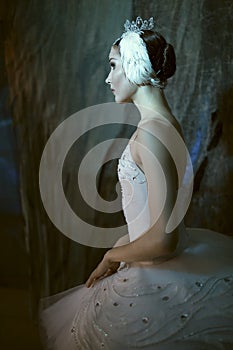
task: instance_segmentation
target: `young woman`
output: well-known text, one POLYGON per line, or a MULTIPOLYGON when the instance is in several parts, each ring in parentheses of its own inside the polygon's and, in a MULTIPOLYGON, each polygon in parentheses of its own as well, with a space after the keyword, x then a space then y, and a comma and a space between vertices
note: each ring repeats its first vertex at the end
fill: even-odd
POLYGON ((124 34, 112 45, 109 56, 111 69, 106 81, 115 96, 116 103, 133 102, 140 112, 141 119, 135 132, 132 136, 119 161, 118 174, 122 189, 124 211, 128 227, 128 235, 123 237, 104 255, 103 259, 87 280, 86 284, 72 289, 59 296, 57 301, 41 313, 41 322, 46 335, 45 342, 48 348, 61 350, 88 349, 107 349, 111 350, 128 349, 176 349, 229 349, 233 347, 233 269, 232 254, 233 242, 230 238, 209 230, 186 228, 179 210, 173 211, 177 203, 178 193, 187 173, 186 154, 182 145, 183 137, 181 127, 173 115, 163 92, 168 80, 175 72, 176 64, 174 49, 159 33, 153 30, 153 20, 145 21, 138 17, 135 22, 126 21, 124 34))

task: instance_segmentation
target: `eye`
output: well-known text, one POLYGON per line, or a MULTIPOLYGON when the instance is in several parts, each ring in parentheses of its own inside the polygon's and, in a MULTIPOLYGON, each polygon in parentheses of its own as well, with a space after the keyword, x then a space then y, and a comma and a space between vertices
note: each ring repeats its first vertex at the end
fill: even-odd
POLYGON ((114 69, 115 69, 115 65, 116 66, 114 62, 110 62, 110 67, 114 69))

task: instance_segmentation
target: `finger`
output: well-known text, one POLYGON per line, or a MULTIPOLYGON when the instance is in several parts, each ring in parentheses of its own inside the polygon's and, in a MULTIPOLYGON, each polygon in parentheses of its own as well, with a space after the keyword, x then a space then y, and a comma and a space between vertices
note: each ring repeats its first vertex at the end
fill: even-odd
POLYGON ((89 287, 93 287, 96 281, 101 278, 102 275, 96 272, 98 271, 94 270, 88 279, 86 283, 86 285, 89 289, 89 287))
POLYGON ((94 285, 94 283, 96 279, 94 278, 89 277, 85 284, 87 288, 89 288, 94 285))
POLYGON ((110 276, 111 275, 115 273, 116 271, 112 269, 107 269, 109 270, 105 273, 104 277, 110 276))
POLYGON ((91 275, 86 282, 86 285, 89 289, 89 287, 93 287, 98 280, 104 279, 104 278, 109 276, 113 274, 115 272, 111 269, 107 269, 109 270, 104 273, 106 274, 101 275, 97 275, 93 273, 91 275))
POLYGON ((96 279, 96 275, 95 271, 93 271, 86 282, 86 284, 87 288, 91 287, 96 279))

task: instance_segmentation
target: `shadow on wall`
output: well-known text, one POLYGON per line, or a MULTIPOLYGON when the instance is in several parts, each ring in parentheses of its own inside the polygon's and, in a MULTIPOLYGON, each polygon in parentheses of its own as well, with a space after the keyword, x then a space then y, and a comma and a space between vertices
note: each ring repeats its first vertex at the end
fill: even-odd
POLYGON ((14 348, 27 350, 31 349, 40 350, 41 348, 37 327, 32 320, 31 313, 29 286, 29 257, 26 248, 25 235, 24 228, 25 224, 22 215, 19 188, 19 172, 17 152, 17 142, 8 102, 8 91, 6 87, 3 87, 0 92, 0 224, 1 222, 0 233, 1 240, 0 249, 0 297, 1 301, 0 310, 1 319, 0 324, 0 349, 14 349, 14 348))
POLYGON ((21 211, 20 195, 19 190, 19 173, 17 153, 17 142, 8 104, 8 92, 6 87, 3 87, 0 93, 0 207, 1 229, 0 267, 1 285, 5 286, 22 287, 28 284, 28 272, 26 246, 24 239, 24 223, 21 211))
POLYGON ((196 227, 206 227, 220 232, 226 234, 233 235, 233 219, 232 215, 233 205, 233 162, 232 158, 233 150, 233 126, 231 120, 233 105, 233 86, 218 98, 218 108, 211 116, 211 122, 208 135, 209 139, 205 155, 195 175, 193 198, 185 221, 188 227, 194 222, 196 227))

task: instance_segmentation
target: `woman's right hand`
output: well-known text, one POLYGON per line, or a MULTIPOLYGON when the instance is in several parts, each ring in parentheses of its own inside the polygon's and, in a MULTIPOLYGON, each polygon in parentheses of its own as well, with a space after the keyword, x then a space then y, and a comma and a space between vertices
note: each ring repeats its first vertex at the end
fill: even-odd
POLYGON ((86 282, 86 287, 88 288, 94 285, 97 281, 107 277, 115 273, 118 269, 120 265, 120 262, 113 262, 108 259, 108 251, 104 256, 102 260, 96 268, 91 274, 86 282))

